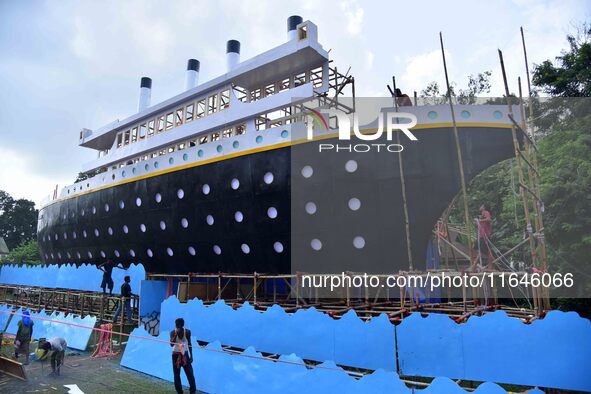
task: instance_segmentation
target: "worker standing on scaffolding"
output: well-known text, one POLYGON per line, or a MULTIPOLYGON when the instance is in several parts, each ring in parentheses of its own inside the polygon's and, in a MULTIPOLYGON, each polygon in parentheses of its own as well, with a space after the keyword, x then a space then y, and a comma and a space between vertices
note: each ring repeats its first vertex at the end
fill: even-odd
POLYGON ((483 256, 486 254, 488 265, 487 269, 493 269, 493 257, 491 249, 489 245, 492 232, 492 216, 490 212, 484 204, 479 207, 480 215, 476 220, 478 227, 478 243, 480 264, 482 265, 483 256))
POLYGON ((18 360, 19 353, 25 354, 25 365, 29 365, 29 347, 30 343, 33 333, 33 321, 31 321, 30 314, 28 310, 23 312, 22 319, 18 323, 18 328, 14 343, 15 349, 15 359, 18 360))
POLYGON ((398 106, 412 106, 412 102, 410 98, 407 94, 403 94, 399 88, 395 88, 396 99, 398 106))
POLYGON ((107 261, 101 264, 97 268, 103 271, 103 276, 102 280, 101 287, 103 291, 103 294, 106 294, 106 288, 109 287, 109 294, 112 295, 114 284, 112 277, 112 270, 116 267, 112 260, 108 259, 107 261))
POLYGON ((132 293, 130 283, 131 280, 129 275, 124 277, 124 282, 121 287, 121 299, 118 304, 118 306, 113 319, 113 323, 116 323, 121 312, 123 305, 125 306, 125 313, 127 316, 128 325, 132 323, 131 297, 132 293))
POLYGON ((175 321, 175 330, 170 332, 170 345, 173 347, 172 352, 172 363, 173 367, 174 383, 177 393, 182 394, 183 392, 180 375, 181 367, 184 369, 187 379, 189 383, 190 393, 196 393, 196 385, 192 367, 193 355, 193 349, 191 341, 191 334, 190 330, 184 327, 184 318, 177 318, 175 321), (187 347, 189 351, 189 355, 187 355, 187 347))

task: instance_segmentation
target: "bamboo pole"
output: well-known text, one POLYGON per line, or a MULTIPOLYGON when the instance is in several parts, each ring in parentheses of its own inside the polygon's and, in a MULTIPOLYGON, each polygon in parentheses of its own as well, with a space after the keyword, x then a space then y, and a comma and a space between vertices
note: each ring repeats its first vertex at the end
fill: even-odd
POLYGON ((464 218, 467 229, 468 250, 470 258, 471 267, 475 262, 473 254, 472 233, 472 224, 469 216, 468 201, 462 155, 457 125, 454 108, 452 100, 449 80, 445 55, 442 33, 440 31, 440 41, 443 63, 447 89, 447 94, 449 102, 452 119, 455 143, 458 161, 462 194, 463 198, 464 218))

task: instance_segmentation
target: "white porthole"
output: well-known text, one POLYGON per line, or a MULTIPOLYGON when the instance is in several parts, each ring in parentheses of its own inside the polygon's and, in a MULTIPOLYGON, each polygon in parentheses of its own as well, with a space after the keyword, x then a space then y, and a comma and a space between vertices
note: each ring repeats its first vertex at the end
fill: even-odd
POLYGON ((147 229, 145 225, 146 224, 141 223, 143 224, 140 224, 140 228, 141 232, 145 233, 147 229))
POLYGON ((119 258, 120 256, 120 252, 118 250, 114 250, 114 253, 115 257, 119 258))
POLYGON ((178 189, 177 193, 177 197, 180 199, 183 199, 184 197, 184 190, 182 189, 178 189))
POLYGON ((165 221, 160 221, 160 226, 161 230, 165 230, 166 229, 166 225, 165 221))
POLYGON ((353 244, 355 248, 360 249, 362 249, 365 245, 365 240, 364 238, 360 236, 356 236, 353 240, 353 244))
POLYGON ((322 246, 322 242, 318 239, 313 239, 310 244, 312 248, 313 249, 317 251, 321 250, 322 246))
POLYGON ((358 168, 358 163, 354 160, 350 160, 346 162, 345 167, 346 171, 350 173, 351 173, 355 172, 358 168))
POLYGON ((155 197, 155 201, 158 203, 160 203, 162 201, 162 197, 160 193, 156 193, 155 197))
POLYGON ((99 230, 95 228, 94 232, 95 236, 95 237, 99 237, 100 235, 100 234, 99 230))
POLYGON ((122 228, 124 233, 127 234, 129 231, 129 229, 127 225, 123 225, 123 227, 122 228))
POLYGON ((81 216, 85 216, 85 211, 83 208, 81 211, 81 216))
POLYGON ((202 191, 204 195, 208 195, 210 192, 210 186, 208 184, 204 184, 202 187, 202 191))
POLYGON ((181 221, 181 226, 184 228, 188 228, 189 223, 187 219, 186 218, 182 218, 181 221))
POLYGON ((51 253, 51 258, 54 259, 55 258, 53 253, 51 253))
POLYGON ((110 208, 108 203, 107 202, 104 206, 104 208, 105 212, 109 212, 110 208))
POLYGON ((119 201, 119 207, 120 209, 124 209, 125 208, 125 204, 123 200, 119 201))
POLYGON ((231 181, 231 187, 233 190, 237 190, 240 186, 240 182, 237 178, 233 178, 231 181))
POLYGON ((268 217, 272 219, 275 219, 278 215, 277 209, 274 207, 270 207, 269 209, 268 207, 267 213, 268 217))
POLYGON ((153 251, 151 249, 147 249, 146 254, 147 252, 147 254, 151 259, 153 256, 153 251))
POLYGON ((57 234, 54 234, 54 239, 57 241, 59 237, 57 234))
POLYGON ((91 252, 89 250, 87 254, 89 258, 93 258, 93 256, 91 252))
POLYGON ((210 225, 210 226, 214 224, 214 219, 212 215, 207 215, 206 220, 207 224, 210 225))
POLYGON ((308 165, 307 165, 302 168, 301 173, 304 178, 309 178, 313 175, 313 171, 314 172, 312 167, 308 165))
POLYGON ((222 253, 220 246, 216 245, 214 245, 213 248, 214 253, 217 255, 221 255, 221 251, 222 253))
POLYGON ((110 227, 108 227, 108 233, 109 235, 113 235, 113 229, 110 227))
POLYGON ((244 217, 241 211, 236 211, 234 216, 235 220, 235 221, 239 223, 243 221, 244 217))
POLYGON ((136 206, 140 207, 142 205, 142 201, 140 197, 137 197, 136 200, 136 206))
POLYGON ((77 234, 74 230, 72 233, 72 237, 73 239, 77 239, 77 234))
MULTIPOLYGON (((81 259, 81 255, 80 252, 77 252, 76 254, 78 259, 81 259)), ((47 259, 47 256, 46 257, 47 259)))
POLYGON ((71 252, 67 252, 67 258, 70 259, 72 258, 71 254, 69 253, 71 252))
POLYGON ((348 202, 348 206, 352 211, 356 211, 360 209, 361 203, 359 199, 354 197, 355 198, 351 198, 348 202))
POLYGON ((106 255, 104 251, 100 251, 100 254, 103 259, 104 257, 105 259, 106 255))
POLYGON ((172 257, 174 254, 173 250, 171 248, 167 248, 166 251, 169 256, 172 257))
POLYGON ((265 184, 271 184, 274 180, 274 176, 271 172, 267 172, 266 174, 265 172, 263 179, 265 184))
POLYGON ((92 214, 96 214, 96 207, 93 206, 92 209, 92 214))
POLYGON ((277 241, 278 242, 275 242, 273 246, 276 253, 282 253, 284 249, 284 247, 282 243, 277 241))
POLYGON ((62 257, 60 252, 58 252, 57 255, 58 255, 58 259, 61 259, 62 257))
POLYGON ((188 248, 188 252, 191 256, 195 256, 196 255, 196 251, 194 247, 193 246, 189 246, 188 248))
POLYGON ((250 253, 250 249, 249 245, 244 243, 244 244, 241 245, 241 249, 244 254, 248 254, 250 253))
POLYGON ((134 250, 132 248, 131 250, 130 248, 129 253, 131 257, 135 257, 136 255, 134 250))
POLYGON ((45 255, 45 259, 47 260, 49 258, 47 252, 45 255))
POLYGON ((63 234, 63 237, 66 241, 67 239, 67 234, 65 231, 63 234))
POLYGON ((307 202, 305 205, 305 209, 308 214, 311 215, 315 214, 317 210, 317 207, 315 203, 313 202, 307 202))
POLYGON ((83 237, 86 238, 87 238, 87 234, 86 230, 83 230, 83 237))

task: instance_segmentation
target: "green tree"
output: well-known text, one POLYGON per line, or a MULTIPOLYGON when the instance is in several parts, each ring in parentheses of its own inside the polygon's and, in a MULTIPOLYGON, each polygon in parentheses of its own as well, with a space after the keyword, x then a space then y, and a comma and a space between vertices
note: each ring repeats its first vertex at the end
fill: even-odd
MULTIPOLYGON (((491 87, 490 83, 491 71, 485 71, 476 75, 469 75, 468 80, 468 84, 466 89, 459 89, 456 94, 456 88, 457 84, 454 81, 450 82, 450 88, 451 96, 456 98, 456 101, 460 104, 472 104, 476 103, 478 95, 485 93, 489 93, 491 87)), ((448 92, 442 93, 438 83, 433 81, 428 84, 426 88, 421 91, 421 97, 425 98, 429 98, 432 104, 441 104, 445 103, 448 92)))
POLYGON ((9 249, 15 248, 19 245, 36 237, 36 232, 38 212, 35 208, 34 202, 24 199, 13 199, 8 193, 0 190, 0 237, 3 237, 9 249))
POLYGON ((24 243, 11 250, 9 254, 1 261, 5 264, 20 264, 22 263, 34 265, 38 265, 42 264, 41 257, 39 252, 39 248, 36 240, 31 240, 24 243))

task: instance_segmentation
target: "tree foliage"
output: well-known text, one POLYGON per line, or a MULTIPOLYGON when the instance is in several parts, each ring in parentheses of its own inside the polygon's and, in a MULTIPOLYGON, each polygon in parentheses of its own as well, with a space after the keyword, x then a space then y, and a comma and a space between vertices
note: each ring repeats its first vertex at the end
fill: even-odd
POLYGON ((24 243, 11 250, 10 253, 1 261, 5 264, 19 264, 23 263, 33 265, 38 265, 42 264, 41 257, 39 252, 39 248, 36 240, 31 240, 24 243))
POLYGON ((24 199, 14 199, 9 194, 4 191, 0 190, 0 237, 4 238, 8 248, 10 250, 25 242, 32 240, 36 237, 36 232, 38 212, 35 208, 34 202, 24 199))
POLYGON ((450 92, 452 97, 454 97, 459 104, 475 104, 477 100, 478 95, 485 93, 489 93, 491 88, 490 79, 492 72, 490 71, 485 71, 476 75, 469 75, 467 87, 466 89, 457 89, 457 85, 454 81, 450 82, 450 89, 442 93, 438 83, 434 81, 430 82, 425 89, 421 90, 421 97, 430 98, 433 104, 442 104, 446 102, 446 98, 450 92))

